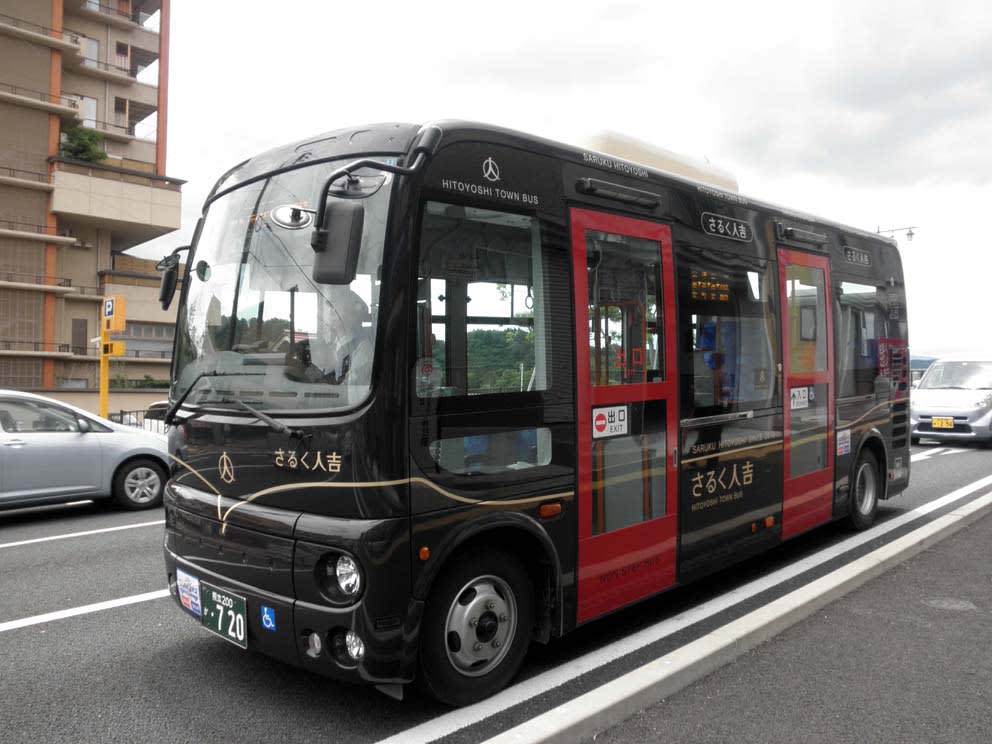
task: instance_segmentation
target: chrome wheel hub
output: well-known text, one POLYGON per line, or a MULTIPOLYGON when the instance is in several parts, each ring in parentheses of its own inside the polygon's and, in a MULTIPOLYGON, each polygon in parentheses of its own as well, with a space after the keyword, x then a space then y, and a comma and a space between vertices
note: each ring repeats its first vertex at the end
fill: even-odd
POLYGON ((445 647, 449 661, 456 670, 465 676, 474 677, 481 676, 496 668, 506 655, 515 637, 517 620, 517 604, 512 590, 503 579, 489 574, 472 579, 458 593, 448 612, 445 627, 445 647))

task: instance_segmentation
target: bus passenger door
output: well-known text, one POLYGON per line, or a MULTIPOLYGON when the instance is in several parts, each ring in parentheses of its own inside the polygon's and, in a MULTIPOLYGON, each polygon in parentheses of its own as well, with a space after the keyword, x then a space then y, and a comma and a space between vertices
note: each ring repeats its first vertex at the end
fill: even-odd
POLYGON ((782 531, 784 539, 826 522, 831 518, 834 485, 833 428, 834 403, 832 319, 827 300, 831 295, 828 257, 781 249, 778 253, 782 304, 782 339, 784 363, 784 416, 785 440, 782 531))
POLYGON ((574 208, 571 213, 576 325, 576 351, 579 536, 578 621, 583 622, 650 595, 675 583, 677 478, 672 452, 677 445, 675 303, 671 232, 667 225, 574 208))

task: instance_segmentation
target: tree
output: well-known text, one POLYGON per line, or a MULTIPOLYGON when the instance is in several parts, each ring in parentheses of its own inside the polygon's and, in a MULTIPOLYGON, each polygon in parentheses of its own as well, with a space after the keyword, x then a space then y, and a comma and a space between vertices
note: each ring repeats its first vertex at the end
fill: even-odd
POLYGON ((85 127, 77 126, 64 131, 64 141, 62 147, 62 155, 89 162, 99 162, 107 158, 107 154, 103 149, 104 138, 100 132, 85 127))

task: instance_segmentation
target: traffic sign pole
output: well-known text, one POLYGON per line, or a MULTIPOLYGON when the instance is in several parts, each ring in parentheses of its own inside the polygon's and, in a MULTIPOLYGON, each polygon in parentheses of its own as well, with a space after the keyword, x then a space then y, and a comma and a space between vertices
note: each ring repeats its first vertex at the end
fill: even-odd
POLYGON ((111 342, 110 333, 121 333, 125 332, 126 314, 125 298, 121 296, 104 297, 100 321, 99 392, 99 415, 107 419, 108 411, 109 385, 109 360, 111 356, 123 356, 125 352, 125 344, 121 342, 111 342))
POLYGON ((109 340, 109 334, 107 330, 110 322, 109 319, 101 318, 100 350, 99 365, 99 415, 106 419, 108 415, 109 381, 109 356, 105 353, 109 340))

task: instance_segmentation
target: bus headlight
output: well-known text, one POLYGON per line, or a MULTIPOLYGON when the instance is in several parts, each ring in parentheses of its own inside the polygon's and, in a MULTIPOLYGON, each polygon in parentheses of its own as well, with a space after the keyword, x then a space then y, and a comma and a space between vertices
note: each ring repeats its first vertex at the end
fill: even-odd
POLYGON ((361 588, 361 575, 358 567, 355 561, 350 556, 342 555, 337 560, 335 566, 335 570, 338 586, 343 594, 350 596, 354 596, 358 594, 361 588))

